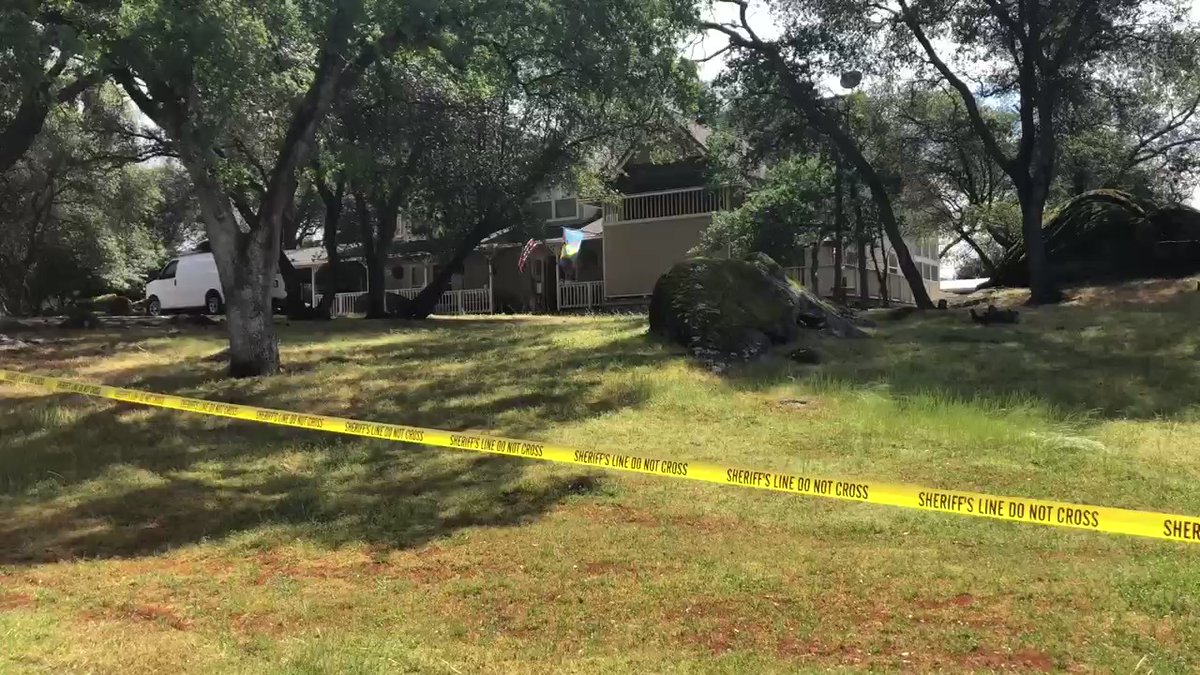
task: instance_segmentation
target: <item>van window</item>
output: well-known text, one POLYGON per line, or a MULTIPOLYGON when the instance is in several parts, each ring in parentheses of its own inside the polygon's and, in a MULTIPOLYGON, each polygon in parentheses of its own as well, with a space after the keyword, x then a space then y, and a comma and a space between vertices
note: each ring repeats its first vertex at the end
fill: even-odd
POLYGON ((172 260, 164 267, 160 275, 160 279, 171 279, 175 278, 179 260, 172 260))

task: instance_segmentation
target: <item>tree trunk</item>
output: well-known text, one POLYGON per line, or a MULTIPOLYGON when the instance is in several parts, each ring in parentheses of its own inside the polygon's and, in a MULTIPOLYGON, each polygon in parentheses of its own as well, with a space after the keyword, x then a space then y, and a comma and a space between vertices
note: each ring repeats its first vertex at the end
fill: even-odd
POLYGON ((1043 228, 1043 219, 1046 190, 1026 184, 1017 190, 1022 214, 1022 232, 1026 253, 1029 274, 1030 304, 1052 304, 1061 301, 1061 295, 1057 290, 1047 256, 1043 228))
POLYGON ((874 240, 870 249, 871 255, 879 285, 880 305, 884 307, 890 306, 890 299, 889 274, 886 247, 886 242, 883 231, 879 231, 878 250, 884 259, 880 261, 876 254, 877 249, 874 240))
POLYGON ((838 303, 844 304, 846 300, 845 281, 843 273, 844 255, 844 215, 843 176, 840 153, 835 160, 834 193, 834 273, 833 299, 838 303))
MULTIPOLYGON (((872 194, 876 203, 883 228, 891 245, 897 256, 900 269, 911 289, 916 307, 923 309, 933 309, 934 305, 929 295, 919 270, 912 259, 911 254, 901 233, 892 206, 890 198, 881 180, 867 163, 864 172, 860 166, 860 172, 872 194)), ((866 162, 865 156, 861 161, 866 162)))
MULTIPOLYGON (((233 284, 224 286, 230 289, 226 298, 226 313, 230 339, 230 375, 237 378, 276 374, 279 370, 280 361, 270 296, 274 274, 274 265, 264 264, 262 257, 270 254, 273 245, 261 236, 267 228, 261 228, 247 235, 238 234, 237 248, 234 252, 233 284)), ((218 248, 214 245, 214 255, 218 248)))
POLYGON ((356 197, 360 217, 367 220, 361 227, 362 238, 371 240, 370 246, 364 245, 364 257, 368 270, 368 308, 366 318, 371 319, 386 318, 389 314, 386 304, 387 293, 386 286, 387 263, 397 228, 398 201, 394 199, 384 200, 376 200, 374 212, 375 218, 374 227, 370 223, 370 214, 363 199, 356 197))
POLYGON ((320 184, 318 188, 325 205, 325 214, 323 226, 323 243, 327 258, 328 273, 320 302, 316 308, 320 317, 331 317, 333 306, 338 290, 338 270, 340 261, 337 241, 343 207, 345 180, 340 177, 335 190, 330 191, 320 184))
POLYGON ((404 317, 411 319, 425 319, 434 311, 442 295, 450 285, 455 272, 489 233, 486 226, 481 225, 474 228, 455 250, 451 258, 444 264, 427 284, 405 308, 404 317))
POLYGON ((812 248, 810 254, 810 278, 811 280, 810 287, 814 294, 820 296, 820 280, 818 270, 821 245, 820 241, 821 237, 818 233, 818 241, 812 248))
POLYGON ((368 274, 368 306, 365 318, 370 319, 386 318, 388 314, 386 304, 386 280, 384 255, 378 251, 365 258, 368 274))
POLYGON ((286 292, 285 307, 285 314, 292 319, 300 319, 309 318, 310 314, 308 306, 304 302, 301 278, 285 251, 281 249, 278 258, 279 273, 283 278, 286 292))
POLYGON ((963 241, 968 244, 976 254, 984 268, 991 274, 995 269, 995 263, 986 252, 972 236, 965 234, 963 230, 959 230, 959 234, 963 241))
POLYGON ((858 294, 859 301, 864 308, 869 305, 869 280, 866 257, 867 253, 867 243, 866 236, 862 226, 862 211, 861 202, 855 197, 855 239, 857 247, 857 272, 859 289, 858 294))
POLYGON ((280 364, 270 297, 279 249, 279 229, 261 221, 244 230, 238 225, 232 204, 202 159, 194 153, 184 152, 182 160, 192 178, 225 298, 226 325, 230 340, 230 376, 247 377, 276 374, 280 364))

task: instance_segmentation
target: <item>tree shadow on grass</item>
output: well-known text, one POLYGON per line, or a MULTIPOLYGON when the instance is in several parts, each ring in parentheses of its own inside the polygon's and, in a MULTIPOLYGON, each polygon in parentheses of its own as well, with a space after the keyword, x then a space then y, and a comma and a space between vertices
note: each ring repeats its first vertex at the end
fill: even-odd
POLYGON ((1200 317, 1200 302, 1189 295, 1167 303, 1122 309, 1054 308, 1024 315, 1021 325, 980 327, 960 312, 932 314, 887 327, 883 335, 869 340, 824 340, 816 345, 826 356, 821 366, 800 366, 775 360, 730 373, 737 386, 755 387, 787 376, 823 380, 833 385, 860 388, 883 388, 897 396, 929 395, 951 399, 993 401, 1003 406, 1021 403, 1039 403, 1062 416, 1088 416, 1104 419, 1150 419, 1191 413, 1200 405, 1200 362, 1195 358, 1199 344, 1191 317, 1200 317))
POLYGON ((584 470, 535 472, 531 462, 514 458, 472 454, 232 422, 208 428, 210 420, 165 411, 114 422, 112 411, 100 411, 48 430, 8 436, 0 458, 5 476, 45 477, 0 499, 0 564, 29 564, 67 559, 139 556, 264 528, 285 539, 302 538, 332 547, 357 541, 378 548, 413 547, 465 527, 516 525, 538 517, 566 497, 595 489, 594 473, 584 470))
MULTIPOLYGON (((6 413, 0 428, 0 564, 25 564, 65 559, 144 555, 249 531, 279 531, 332 546, 354 541, 380 547, 412 547, 464 527, 513 525, 537 517, 569 495, 593 490, 594 473, 575 469, 534 470, 535 462, 360 439, 66 396, 5 398, 6 413)), ((342 350, 338 360, 321 355, 319 338, 309 356, 293 358, 293 374, 251 381, 222 380, 219 364, 198 359, 106 373, 106 381, 121 386, 226 401, 454 430, 477 429, 513 436, 538 435, 547 426, 640 405, 648 395, 644 383, 606 380, 601 372, 650 363, 663 357, 658 348, 632 336, 605 341, 585 355, 556 347, 551 335, 496 335, 495 325, 455 325, 417 333, 399 342, 342 350), (334 387, 350 398, 332 400, 334 387)))

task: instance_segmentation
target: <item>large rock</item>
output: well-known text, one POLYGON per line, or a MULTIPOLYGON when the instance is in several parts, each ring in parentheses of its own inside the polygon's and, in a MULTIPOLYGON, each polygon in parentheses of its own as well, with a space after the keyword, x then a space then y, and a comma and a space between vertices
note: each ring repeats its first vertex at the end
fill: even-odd
POLYGON ((794 341, 802 328, 821 329, 824 333, 845 337, 859 337, 867 334, 854 323, 847 310, 839 309, 786 278, 782 268, 765 254, 753 254, 745 260, 695 258, 677 264, 658 280, 651 299, 649 318, 651 332, 688 347, 695 355, 712 360, 750 360, 766 352, 771 345, 794 341))
MULTIPOLYGON (((1043 228, 1046 251, 1057 280, 1063 282, 1114 281, 1151 277, 1183 276, 1200 272, 1200 212, 1181 205, 1162 206, 1117 190, 1102 189, 1082 193, 1049 214, 1043 228)), ((1019 242, 999 260, 987 286, 1028 286, 1028 265, 1024 244, 1019 242)))

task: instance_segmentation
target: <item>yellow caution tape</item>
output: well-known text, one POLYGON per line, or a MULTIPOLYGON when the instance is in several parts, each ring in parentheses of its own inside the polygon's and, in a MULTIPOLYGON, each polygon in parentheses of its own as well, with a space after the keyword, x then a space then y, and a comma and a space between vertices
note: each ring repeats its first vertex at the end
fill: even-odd
POLYGON ((45 388, 49 390, 248 421, 447 448, 518 457, 781 492, 1021 522, 1195 543, 1200 543, 1200 518, 1180 515, 970 492, 811 475, 747 469, 660 458, 638 452, 589 451, 553 446, 539 442, 307 414, 161 394, 0 370, 0 380, 45 388))

